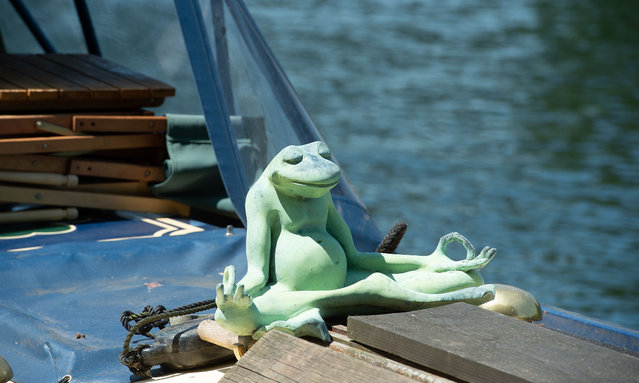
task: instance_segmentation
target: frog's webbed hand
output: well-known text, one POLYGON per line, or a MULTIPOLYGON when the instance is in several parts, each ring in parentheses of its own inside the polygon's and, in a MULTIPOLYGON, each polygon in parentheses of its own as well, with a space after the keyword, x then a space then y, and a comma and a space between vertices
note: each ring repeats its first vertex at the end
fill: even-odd
POLYGON ((484 247, 478 256, 477 256, 473 245, 465 237, 458 233, 454 232, 441 237, 438 245, 435 251, 432 255, 436 258, 442 259, 435 267, 435 271, 439 272, 448 271, 467 271, 482 268, 487 265, 489 261, 493 258, 497 250, 494 248, 484 247), (446 254, 446 249, 447 245, 455 241, 460 242, 466 250, 466 259, 458 261, 451 260, 446 254))
POLYGON ((249 295, 245 294, 244 285, 236 285, 235 280, 236 278, 234 265, 226 266, 224 273, 223 282, 217 285, 216 292, 217 292, 216 301, 217 307, 222 310, 230 308, 243 309, 248 309, 252 303, 252 299, 249 295))

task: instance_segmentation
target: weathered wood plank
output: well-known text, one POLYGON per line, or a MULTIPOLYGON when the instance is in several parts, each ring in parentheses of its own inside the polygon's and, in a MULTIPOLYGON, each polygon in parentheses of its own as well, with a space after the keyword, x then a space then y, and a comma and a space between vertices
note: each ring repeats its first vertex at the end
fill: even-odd
POLYGON ((71 159, 70 174, 107 178, 149 182, 157 182, 162 181, 166 178, 162 167, 156 166, 141 165, 98 160, 84 159, 71 159))
POLYGON ((364 344, 398 356, 412 362, 469 382, 492 382, 496 381, 531 382, 639 381, 639 359, 528 323, 462 303, 413 312, 368 316, 348 317, 348 337, 364 344))
POLYGON ((86 132, 166 132, 167 126, 167 121, 166 117, 160 116, 102 116, 82 115, 73 117, 72 129, 75 131, 86 132))
POLYGON ((452 383, 453 381, 444 377, 436 375, 432 373, 388 358, 377 353, 373 350, 353 341, 345 335, 331 331, 330 332, 333 341, 329 346, 330 349, 350 356, 368 363, 407 377, 417 382, 430 383, 452 383))
POLYGON ((48 153, 74 151, 85 151, 153 147, 162 147, 164 143, 164 136, 155 134, 134 134, 126 135, 85 136, 64 136, 48 137, 14 138, 0 139, 0 155, 15 154, 44 153, 48 153))
POLYGON ((8 186, 6 185, 0 185, 0 201, 16 203, 23 203, 43 205, 66 206, 115 210, 122 210, 184 216, 188 216, 190 212, 190 207, 168 200, 147 197, 131 196, 126 196, 102 193, 95 193, 37 188, 8 186))
POLYGON ((404 383, 415 382, 408 378, 324 347, 278 331, 269 331, 228 371, 220 382, 306 382, 310 383, 319 382, 387 383, 392 382, 404 383))

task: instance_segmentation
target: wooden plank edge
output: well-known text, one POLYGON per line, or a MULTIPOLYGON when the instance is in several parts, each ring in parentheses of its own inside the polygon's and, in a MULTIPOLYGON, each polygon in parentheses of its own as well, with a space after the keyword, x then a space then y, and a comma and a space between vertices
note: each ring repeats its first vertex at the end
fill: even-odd
POLYGON ((173 201, 151 197, 131 196, 126 196, 114 194, 68 191, 40 188, 20 187, 4 185, 0 185, 0 200, 12 203, 24 203, 42 205, 65 206, 111 210, 119 210, 186 216, 190 215, 190 207, 173 201))

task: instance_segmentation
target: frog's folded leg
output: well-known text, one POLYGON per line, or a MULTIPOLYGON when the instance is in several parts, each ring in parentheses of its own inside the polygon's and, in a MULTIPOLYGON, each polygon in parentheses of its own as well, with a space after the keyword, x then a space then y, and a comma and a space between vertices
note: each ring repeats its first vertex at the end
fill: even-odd
POLYGON ((257 330, 253 335, 253 339, 258 339, 265 333, 273 329, 277 329, 298 337, 307 336, 315 337, 327 342, 332 340, 325 322, 323 318, 321 317, 319 308, 311 308, 287 320, 281 320, 275 321, 257 330))

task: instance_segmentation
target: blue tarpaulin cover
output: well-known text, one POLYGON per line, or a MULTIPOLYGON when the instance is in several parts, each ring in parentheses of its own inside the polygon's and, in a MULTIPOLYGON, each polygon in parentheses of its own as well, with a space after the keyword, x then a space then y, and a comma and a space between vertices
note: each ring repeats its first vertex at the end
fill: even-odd
POLYGON ((126 367, 120 364, 118 356, 127 332, 120 323, 120 314, 127 309, 139 313, 145 306, 162 304, 168 309, 215 297, 215 290, 225 266, 234 263, 240 276, 245 273, 245 231, 237 228, 234 235, 226 236, 227 230, 192 220, 154 217, 76 225, 59 225, 48 230, 0 236, 0 353, 12 366, 15 382, 56 382, 68 373, 78 382, 127 382, 134 378, 126 367))

